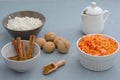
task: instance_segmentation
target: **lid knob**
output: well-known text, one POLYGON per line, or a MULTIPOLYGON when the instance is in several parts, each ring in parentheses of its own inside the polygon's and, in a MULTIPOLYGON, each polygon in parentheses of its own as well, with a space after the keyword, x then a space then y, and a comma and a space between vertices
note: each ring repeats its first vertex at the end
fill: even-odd
POLYGON ((91 2, 91 5, 93 8, 96 7, 96 2, 91 2))

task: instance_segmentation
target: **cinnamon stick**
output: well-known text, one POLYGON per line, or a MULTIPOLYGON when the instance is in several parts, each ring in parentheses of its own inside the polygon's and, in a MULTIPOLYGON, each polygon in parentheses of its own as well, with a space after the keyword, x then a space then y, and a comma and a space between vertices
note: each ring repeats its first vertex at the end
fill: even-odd
MULTIPOLYGON (((14 38, 12 38, 11 41, 14 48, 17 54, 19 56, 19 52, 16 42, 14 38)), ((19 58, 19 57, 18 57, 18 58, 19 58)))
POLYGON ((27 58, 25 46, 25 44, 22 40, 21 42, 22 48, 23 59, 26 60, 27 58))
POLYGON ((27 53, 27 57, 28 59, 32 58, 32 54, 34 45, 35 36, 34 35, 30 35, 28 47, 27 53))
POLYGON ((8 59, 15 60, 19 60, 19 58, 17 54, 16 56, 8 57, 8 59))
POLYGON ((16 40, 17 40, 18 53, 19 53, 18 57, 19 55, 19 60, 22 60, 23 56, 22 51, 21 38, 19 37, 18 36, 16 40))

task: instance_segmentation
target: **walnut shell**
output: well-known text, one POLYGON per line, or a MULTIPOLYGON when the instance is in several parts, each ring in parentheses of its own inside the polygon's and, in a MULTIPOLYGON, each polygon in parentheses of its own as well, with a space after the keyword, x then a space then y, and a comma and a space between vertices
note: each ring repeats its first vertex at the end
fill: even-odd
POLYGON ((43 38, 38 38, 37 37, 36 42, 40 47, 41 48, 43 48, 43 46, 46 42, 47 41, 43 38))
POLYGON ((60 36, 58 36, 54 39, 54 43, 57 48, 58 41, 60 40, 64 40, 64 38, 60 36))
POLYGON ((43 46, 43 50, 48 53, 50 53, 54 51, 55 50, 55 46, 53 42, 46 42, 43 46))
POLYGON ((47 41, 54 41, 54 40, 56 36, 57 35, 53 32, 50 32, 46 33, 44 37, 46 40, 47 41))
POLYGON ((65 40, 58 40, 57 47, 59 52, 62 53, 67 53, 69 51, 70 45, 68 41, 64 39, 65 40))

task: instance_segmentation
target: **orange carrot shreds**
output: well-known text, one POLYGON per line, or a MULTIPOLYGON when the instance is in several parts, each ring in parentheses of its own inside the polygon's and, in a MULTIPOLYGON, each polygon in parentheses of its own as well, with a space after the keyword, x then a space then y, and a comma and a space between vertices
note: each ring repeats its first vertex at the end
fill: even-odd
POLYGON ((115 52, 118 47, 117 43, 112 39, 108 37, 103 36, 98 34, 94 35, 87 35, 82 37, 81 40, 78 41, 78 47, 83 51, 88 54, 92 55, 101 56, 109 55, 115 52))

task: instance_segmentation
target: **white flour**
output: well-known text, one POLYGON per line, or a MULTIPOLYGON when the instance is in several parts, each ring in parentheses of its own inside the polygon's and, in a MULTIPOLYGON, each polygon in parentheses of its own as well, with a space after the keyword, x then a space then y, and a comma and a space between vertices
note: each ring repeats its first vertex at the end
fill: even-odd
POLYGON ((8 21, 7 28, 14 30, 22 31, 27 30, 31 30, 37 28, 42 25, 42 23, 40 19, 39 18, 27 17, 16 17, 13 19, 11 19, 8 21))

